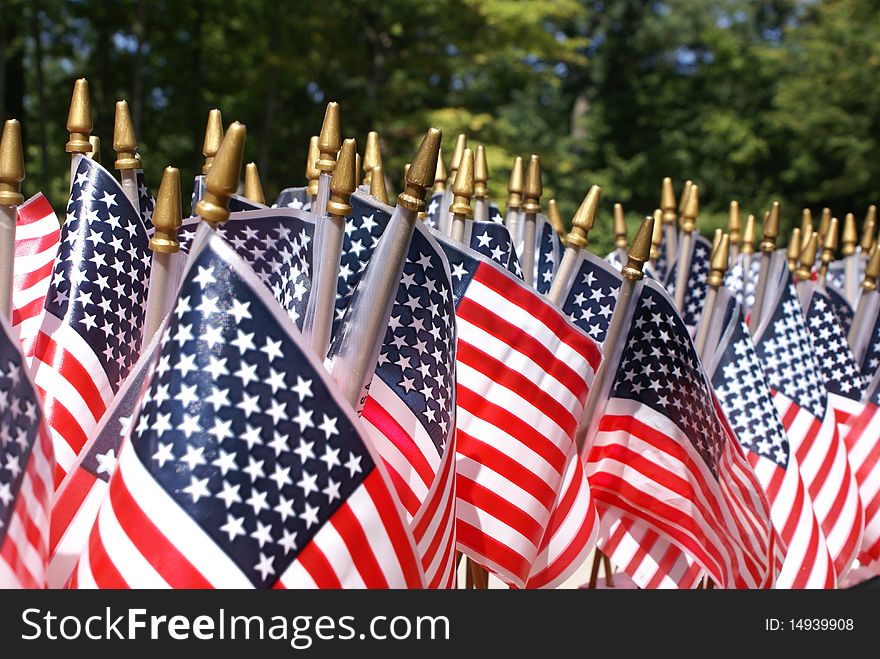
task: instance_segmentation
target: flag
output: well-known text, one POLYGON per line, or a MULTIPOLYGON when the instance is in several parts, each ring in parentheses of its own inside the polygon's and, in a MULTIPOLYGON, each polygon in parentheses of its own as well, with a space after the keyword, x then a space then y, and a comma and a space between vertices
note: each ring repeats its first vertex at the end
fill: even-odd
POLYGON ((465 242, 470 248, 497 263, 521 279, 522 271, 514 246, 513 240, 507 227, 499 222, 491 221, 487 222, 477 221, 467 222, 465 229, 465 242))
POLYGON ((837 321, 842 328, 845 336, 850 332, 854 318, 854 309, 846 299, 845 295, 839 290, 826 281, 825 291, 828 297, 828 301, 837 321))
POLYGON ((18 339, 26 356, 32 353, 34 340, 41 324, 46 297, 52 277, 54 260, 58 251, 61 233, 58 218, 43 194, 39 193, 17 208, 17 224, 15 238, 15 255, 11 325, 12 335, 18 339))
POLYGON ((93 160, 81 157, 77 164, 65 221, 61 231, 61 245, 55 261, 41 326, 35 339, 31 369, 52 435, 56 459, 56 486, 68 471, 140 353, 151 258, 146 231, 140 216, 125 196, 121 187, 108 171, 93 160))
MULTIPOLYGON (((550 290, 557 265, 560 261, 563 250, 561 241, 552 224, 544 215, 539 213, 536 217, 536 231, 535 260, 534 287, 538 292, 546 294, 550 290)), ((526 249, 526 245, 521 245, 520 255, 520 263, 522 259, 522 253, 526 249)), ((520 221, 525 222, 524 218, 520 221)))
MULTIPOLYGON (((864 356, 861 363, 861 375, 866 381, 870 381, 878 371, 878 367, 880 367, 880 313, 876 313, 873 318, 873 324, 869 325, 870 329, 870 336, 864 356)), ((876 295, 876 292, 869 292, 868 295, 876 295)))
POLYGON ((597 416, 595 436, 587 452, 587 475, 602 521, 600 546, 617 564, 625 564, 605 542, 613 523, 620 519, 633 520, 648 528, 688 553, 719 586, 727 588, 771 587, 777 570, 776 537, 771 524, 769 505, 751 468, 746 461, 718 406, 685 326, 667 295, 655 281, 645 279, 634 294, 636 300, 626 341, 614 366, 614 376, 604 408, 597 416))
POLYGON ((748 255, 741 252, 734 263, 730 267, 725 276, 724 286, 736 296, 738 301, 742 304, 745 310, 751 310, 754 305, 754 295, 760 270, 761 258, 761 253, 748 255))
MULTIPOLYGON (((229 195, 229 211, 236 212, 263 209, 268 207, 262 204, 259 204, 237 194, 229 195)), ((191 209, 190 214, 196 217, 196 206, 198 201, 203 197, 205 189, 205 175, 197 175, 194 180, 193 192, 191 198, 191 209)))
MULTIPOLYGON (((707 279, 710 267, 711 243, 700 235, 693 232, 692 249, 688 264, 688 273, 686 281, 686 288, 681 316, 688 328, 695 328, 699 321, 707 291, 707 279)), ((675 299, 676 280, 680 263, 677 258, 670 266, 665 282, 666 289, 671 298, 675 299)))
POLYGON ((455 459, 454 435, 455 391, 455 331, 452 286, 444 253, 425 226, 416 225, 376 368, 362 414, 369 436, 385 464, 388 473, 407 514, 429 587, 454 587, 455 583, 455 459))
POLYGON ((54 459, 50 434, 45 426, 36 390, 27 373, 26 362, 5 320, 0 320, 0 588, 44 588, 46 584, 46 568, 48 559, 49 519, 53 487, 54 459))
POLYGON ((814 514, 812 501, 800 473, 798 463, 774 404, 770 388, 746 326, 741 304, 725 290, 723 299, 720 293, 717 303, 724 311, 720 340, 704 361, 722 409, 766 494, 771 507, 771 519, 787 549, 784 561, 776 583, 778 588, 835 588, 836 575, 823 532, 814 514))
POLYGON ((615 271, 612 266, 587 250, 583 249, 578 252, 578 259, 561 305, 562 310, 571 320, 576 325, 600 345, 604 343, 622 281, 622 277, 619 270, 615 271))
POLYGON ((297 210, 310 210, 311 206, 311 198, 306 187, 292 187, 283 189, 272 206, 272 208, 291 208, 297 210))
POLYGON ((232 248, 207 227, 202 227, 181 287, 179 299, 163 335, 161 354, 128 442, 124 447, 88 543, 70 581, 73 587, 278 588, 327 587, 421 587, 424 581, 412 537, 382 469, 351 410, 338 397, 322 365, 316 361, 288 317, 232 248), (194 332, 175 339, 183 327, 192 327, 194 332))
POLYGON ((774 394, 774 401, 799 464, 802 476, 812 499, 816 516, 825 534, 828 548, 834 562, 838 580, 843 578, 858 551, 863 521, 857 486, 848 462, 845 447, 839 435, 833 409, 829 403, 825 380, 818 358, 823 346, 817 346, 811 336, 783 254, 775 252, 770 264, 765 312, 754 336, 756 349, 774 394))
POLYGON ((489 213, 489 221, 498 224, 504 224, 504 219, 497 204, 493 201, 488 201, 489 213))
POLYGON ((550 587, 562 582, 582 563, 593 546, 596 522, 595 512, 573 438, 601 354, 595 343, 567 321, 561 312, 513 275, 472 251, 439 236, 450 265, 456 309, 457 340, 456 355, 457 542, 459 549, 514 587, 550 587))
POLYGON ((145 174, 141 168, 136 171, 136 177, 138 196, 138 206, 141 218, 147 231, 153 230, 152 217, 155 207, 155 200, 152 195, 147 184, 145 174))
POLYGON ((432 194, 428 202, 426 209, 425 223, 432 229, 440 229, 438 224, 439 216, 443 202, 445 191, 439 191, 432 194))

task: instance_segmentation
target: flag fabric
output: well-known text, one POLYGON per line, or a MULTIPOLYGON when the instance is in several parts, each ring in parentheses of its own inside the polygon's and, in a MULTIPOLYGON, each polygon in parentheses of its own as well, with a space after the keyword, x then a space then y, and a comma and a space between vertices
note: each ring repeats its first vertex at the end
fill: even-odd
POLYGON ((539 293, 547 294, 551 287, 556 268, 560 261, 563 250, 561 241, 552 224, 547 217, 540 213, 536 216, 537 224, 536 230, 537 242, 535 264, 536 270, 534 278, 535 286, 539 293))
MULTIPOLYGON (((719 586, 727 588, 765 588, 773 585, 778 567, 777 539, 770 520, 770 507, 751 468, 718 406, 684 324, 671 300, 657 283, 647 278, 639 284, 628 336, 615 362, 614 377, 602 411, 597 412, 596 431, 587 452, 587 475, 603 524, 600 546, 618 565, 626 564, 606 542, 613 522, 622 519, 640 523, 639 537, 644 537, 645 527, 685 551, 719 586)), ((674 561, 679 573, 688 573, 681 561, 674 561)))
POLYGON ((90 537, 71 580, 71 587, 290 588, 313 587, 421 587, 425 583, 411 534, 381 465, 348 405, 339 399, 323 367, 311 354, 284 310, 273 300, 249 267, 222 238, 204 226, 193 249, 178 301, 163 335, 161 354, 128 441, 123 448, 90 537), (196 331, 176 339, 182 328, 190 326, 196 331))
POLYGON ((621 255, 619 250, 615 248, 605 256, 604 261, 609 264, 611 268, 619 272, 624 265, 626 261, 621 259, 621 255))
POLYGON ((504 224, 504 219, 498 206, 495 202, 490 200, 488 203, 489 217, 489 221, 498 224, 504 224))
POLYGON ((619 270, 614 270, 612 266, 587 250, 581 249, 576 264, 561 306, 562 310, 574 324, 600 345, 604 343, 622 281, 622 277, 619 270))
MULTIPOLYGON (((830 263, 826 275, 826 288, 834 287, 839 291, 846 291, 845 258, 844 259, 836 259, 830 263)), ((856 259, 856 280, 860 282, 863 276, 863 268, 861 267, 861 259, 856 259)), ((859 253, 862 251, 859 247, 859 253)))
POLYGON ((828 302, 836 320, 842 328, 845 336, 851 329, 855 314, 853 308, 847 300, 841 289, 838 289, 826 281, 825 292, 828 297, 828 302))
MULTIPOLYGON (((873 317, 873 322, 870 326, 870 338, 861 363, 861 375, 866 381, 870 381, 878 371, 880 367, 880 312, 873 317)), ((870 295, 877 295, 877 292, 871 292, 870 295)))
POLYGON ((138 209, 145 227, 148 232, 153 230, 152 217, 155 207, 155 200, 150 192, 143 169, 138 169, 136 172, 136 177, 138 196, 138 209))
POLYGON ((455 586, 455 459, 454 434, 455 412, 455 330, 452 286, 445 255, 426 227, 416 225, 376 368, 362 413, 370 438, 381 457, 407 515, 421 559, 428 586, 450 588, 455 586))
POLYGON ((310 210, 311 206, 311 198, 306 187, 290 187, 281 191, 272 206, 272 208, 291 208, 297 210, 310 210))
POLYGON ((725 276, 724 286, 736 296, 738 301, 742 304, 745 310, 751 310, 754 305, 754 295, 760 270, 761 258, 761 253, 747 255, 739 252, 736 260, 730 267, 725 276))
MULTIPOLYGON (((711 243, 699 234, 693 233, 692 249, 689 261, 683 307, 681 314, 684 321, 689 328, 695 328, 699 321, 707 291, 707 279, 710 267, 711 243)), ((675 300, 677 273, 680 264, 677 258, 669 268, 665 282, 665 287, 670 296, 675 300)))
POLYGON ((38 333, 52 276, 54 260, 59 248, 61 231, 58 218, 43 194, 39 193, 18 207, 13 271, 14 275, 11 324, 12 335, 18 339, 26 356, 32 353, 34 340, 38 333))
POLYGON ((52 435, 56 459, 56 486, 71 467, 140 353, 151 258, 146 231, 140 216, 125 196, 121 187, 107 170, 93 160, 80 158, 77 165, 65 222, 61 230, 61 245, 55 260, 43 317, 34 345, 31 369, 52 435))
POLYGON ((445 193, 445 191, 439 191, 432 194, 427 204, 425 222, 431 229, 439 229, 438 223, 440 211, 442 206, 445 193))
POLYGON ((825 534, 828 548, 834 562, 838 580, 844 577, 859 548, 863 518, 857 485, 848 462, 846 449, 839 435, 834 412, 829 402, 824 375, 817 356, 822 346, 817 346, 810 333, 783 254, 776 252, 770 264, 765 312, 755 333, 755 347, 772 389, 776 406, 799 464, 802 476, 812 499, 816 516, 825 534))
POLYGON ((717 302, 724 311, 719 341, 703 361, 711 375, 713 387, 725 415, 766 494, 771 507, 771 519, 786 548, 784 561, 776 582, 776 588, 835 588, 836 574, 823 532, 814 514, 812 500, 802 479, 797 461, 774 403, 770 388, 746 326, 741 304, 723 288, 717 302))
POLYGON ((456 356, 457 545, 461 551, 514 587, 552 587, 563 581, 582 563, 593 546, 596 529, 595 511, 573 438, 600 356, 599 348, 544 298, 501 267, 446 238, 438 237, 450 264, 456 308, 457 341, 456 356))
POLYGON ((497 263, 521 279, 522 271, 510 233, 506 226, 502 223, 494 221, 483 222, 479 221, 471 221, 466 223, 464 241, 470 248, 497 263))
POLYGON ((28 375, 26 362, 4 318, 0 323, 0 588, 45 588, 48 556, 50 506, 52 501, 54 461, 51 437, 45 425, 36 389, 28 375))

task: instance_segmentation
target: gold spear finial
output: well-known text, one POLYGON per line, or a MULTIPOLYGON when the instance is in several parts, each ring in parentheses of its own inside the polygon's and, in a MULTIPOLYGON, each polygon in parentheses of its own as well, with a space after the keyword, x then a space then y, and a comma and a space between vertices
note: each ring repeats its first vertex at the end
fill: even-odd
POLYGON ((822 245, 820 273, 823 276, 827 274, 828 267, 835 257, 835 253, 839 243, 839 219, 832 216, 822 245))
POLYGON ((864 221, 862 234, 860 244, 861 248, 864 253, 869 253, 875 242, 875 238, 877 211, 876 206, 872 204, 869 207, 864 221))
POLYGON ((845 217, 842 238, 842 254, 844 257, 852 255, 855 253, 859 238, 854 213, 848 212, 845 217))
POLYGON ((615 202, 613 209, 613 225, 615 237, 615 248, 626 250, 628 248, 627 231, 625 216, 622 204, 615 202))
POLYGON ((742 239, 741 250, 742 254, 751 254, 755 252, 756 240, 756 220, 754 214, 749 214, 746 220, 745 227, 742 239))
POLYGON ((877 290, 877 283, 880 276, 880 249, 875 245, 870 252, 869 258, 865 269, 864 278, 861 284, 862 291, 873 291, 877 290))
POLYGON ((466 147, 466 136, 463 132, 457 135, 457 137, 450 163, 450 167, 448 184, 450 185, 454 182, 455 175, 459 166, 461 158, 466 147))
POLYGON ((661 198, 660 207, 662 211, 662 220, 663 224, 674 224, 677 219, 675 194, 671 178, 666 176, 662 181, 661 198))
POLYGON ((72 154, 76 153, 87 154, 92 150, 89 141, 89 136, 93 128, 88 83, 85 78, 79 78, 75 83, 69 110, 66 127, 69 133, 69 140, 65 146, 65 151, 72 154))
POLYGON ((602 188, 594 184, 588 191, 581 203, 572 220, 572 228, 567 237, 567 245, 579 249, 584 248, 588 243, 588 235, 594 225, 599 202, 601 198, 602 188))
POLYGON ((365 150, 363 161, 364 183, 369 186, 372 180, 371 175, 372 170, 378 165, 382 165, 382 161, 381 156, 378 133, 375 131, 369 131, 366 138, 365 150))
POLYGON ((792 231, 790 241, 787 248, 786 256, 788 263, 789 271, 793 273, 796 271, 801 249, 801 228, 795 227, 792 231))
POLYGON ((728 233, 722 233, 719 238, 718 243, 712 253, 710 265, 710 272, 707 278, 707 284, 713 288, 717 288, 723 285, 725 274, 728 268, 729 257, 730 237, 728 233))
POLYGON ((359 153, 355 153, 355 179, 356 187, 361 186, 361 157, 359 153))
POLYGON ((686 233, 691 233, 696 230, 696 221, 699 211, 699 187, 692 183, 686 190, 686 201, 681 216, 681 229, 686 233))
POLYGON ((537 214, 541 212, 540 199, 542 192, 542 178, 540 164, 540 157, 536 154, 531 154, 524 179, 523 192, 524 201, 522 206, 523 210, 526 214, 537 214))
POLYGON ((126 170, 137 169, 140 164, 135 156, 138 146, 128 105, 127 100, 121 100, 116 103, 114 123, 113 148, 116 153, 115 170, 126 170))
POLYGON ((210 170, 224 137, 224 131, 220 109, 214 108, 209 111, 208 119, 203 144, 203 154, 205 158, 205 162, 202 169, 202 174, 207 175, 210 170))
POLYGON ((805 246, 802 246, 800 257, 800 264, 796 271, 796 275, 799 280, 806 281, 810 280, 812 268, 816 260, 818 245, 818 236, 817 232, 812 232, 805 246))
POLYGON ((256 163, 252 162, 246 164, 245 169, 243 192, 244 197, 256 203, 265 205, 265 197, 256 163))
POLYGON ((684 184, 681 195, 679 199, 679 205, 678 210, 679 214, 683 214, 687 204, 689 195, 691 191, 693 184, 693 180, 687 179, 684 184))
POLYGON ((650 256, 651 261, 656 261, 660 255, 660 247, 662 243, 663 235, 663 228, 662 223, 663 213, 662 209, 658 208, 654 211, 653 216, 654 222, 652 234, 652 242, 650 256))
POLYGON ((554 197, 548 200, 547 209, 547 215, 554 229, 561 238, 565 236, 565 227, 558 206, 557 201, 554 197))
POLYGON ((487 185, 489 178, 488 165, 484 146, 478 143, 474 157, 474 168, 473 172, 474 182, 474 191, 473 196, 477 198, 485 198, 488 194, 488 189, 487 185))
POLYGON ((523 178, 523 160, 521 156, 515 156, 508 183, 508 194, 507 205, 508 209, 517 209, 521 208, 522 202, 523 178))
POLYGON ((342 141, 341 132, 339 106, 338 102, 329 102, 326 108, 321 130, 319 136, 318 145, 320 154, 316 164, 319 172, 331 174, 336 165, 336 158, 342 141))
MULTIPOLYGON (((101 141, 99 137, 95 135, 90 135, 89 140, 91 147, 91 152, 85 156, 89 158, 100 164, 101 162, 101 141)), ((139 158, 138 161, 140 163, 139 158)))
POLYGON ((370 184, 370 194, 379 201, 384 204, 388 204, 388 197, 384 173, 382 164, 377 164, 371 171, 375 174, 371 177, 370 184))
POLYGON ((233 121, 226 133, 212 165, 205 179, 205 191, 202 199, 197 204, 195 213, 214 226, 226 221, 229 216, 229 196, 237 192, 243 157, 243 153, 246 136, 246 125, 233 121))
POLYGON ((621 269, 621 273, 624 278, 631 280, 640 280, 644 277, 643 270, 644 264, 649 258, 654 221, 653 217, 647 216, 643 221, 639 228, 629 249, 628 254, 628 260, 625 266, 621 269))
POLYGON ((443 156, 442 147, 438 151, 438 160, 434 180, 433 193, 443 192, 446 188, 447 172, 443 156))
POLYGON ((772 253, 776 248, 776 244, 779 231, 780 219, 780 205, 778 201, 774 201, 769 212, 765 217, 765 220, 762 226, 762 236, 760 246, 762 252, 767 253, 772 253))
POLYGON ((330 196, 326 205, 327 213, 339 217, 346 217, 352 213, 350 198, 357 188, 356 179, 357 175, 356 160, 356 141, 352 137, 344 140, 338 152, 338 159, 335 166, 330 183, 330 196))
POLYGON ((403 192, 398 196, 397 205, 414 212, 424 212, 426 208, 424 193, 427 188, 432 185, 434 179, 442 133, 438 128, 430 127, 427 131, 405 175, 405 187, 403 192))
POLYGON ((307 189, 308 194, 312 197, 317 196, 318 190, 318 182, 320 174, 316 164, 320 154, 318 143, 318 136, 315 135, 310 138, 307 156, 307 161, 305 171, 305 176, 308 182, 307 189))
POLYGON ((9 119, 4 123, 0 145, 0 205, 16 206, 25 201, 21 191, 21 185, 25 177, 25 170, 21 134, 21 125, 17 119, 9 119))
POLYGON ((740 209, 738 201, 734 200, 730 202, 727 229, 730 245, 737 246, 740 244, 741 236, 741 218, 740 209))
POLYGON ((468 217, 471 213, 470 199, 475 195, 475 163, 474 154, 470 148, 466 148, 463 153, 452 187, 454 197, 449 209, 449 213, 468 217))
POLYGON ((149 243, 149 248, 153 251, 164 253, 174 253, 179 252, 180 246, 177 237, 178 231, 182 224, 180 181, 179 169, 170 166, 165 168, 158 192, 152 219, 155 228, 155 232, 149 243))
POLYGON ((714 230, 712 244, 710 251, 710 260, 712 256, 720 243, 721 237, 724 232, 721 228, 717 228, 714 230))
POLYGON ((820 247, 827 232, 832 217, 830 208, 826 207, 823 208, 818 229, 818 243, 820 247))

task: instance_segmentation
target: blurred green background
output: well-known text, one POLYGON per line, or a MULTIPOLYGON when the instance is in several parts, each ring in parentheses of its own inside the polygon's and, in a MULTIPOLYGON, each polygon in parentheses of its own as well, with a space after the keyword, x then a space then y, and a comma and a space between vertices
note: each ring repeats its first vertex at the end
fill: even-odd
POLYGON ((802 207, 830 206, 839 217, 852 210, 861 220, 868 205, 880 198, 880 4, 875 0, 670 0, 653 2, 645 0, 333 0, 285 2, 262 0, 128 0, 4 0, 0 30, 0 115, 22 119, 27 148, 26 194, 46 190, 57 211, 63 210, 67 181, 65 121, 74 78, 85 76, 90 81, 95 132, 103 140, 102 159, 112 167, 112 127, 115 100, 129 100, 148 178, 157 185, 163 166, 177 165, 187 181, 201 164, 201 146, 208 109, 220 106, 226 123, 236 119, 248 124, 247 159, 258 162, 268 198, 284 187, 302 184, 308 136, 319 131, 326 102, 340 101, 344 135, 357 137, 361 151, 367 130, 379 130, 386 171, 397 184, 427 124, 442 128, 447 158, 458 131, 487 146, 493 196, 503 205, 513 155, 541 154, 546 198, 556 196, 567 222, 591 183, 603 186, 602 215, 590 240, 595 251, 611 249, 611 203, 622 202, 632 227, 658 204, 661 177, 672 176, 678 192, 685 177, 701 185, 701 229, 707 234, 724 220, 730 199, 761 218, 771 199, 782 201, 784 229, 799 221, 802 207))

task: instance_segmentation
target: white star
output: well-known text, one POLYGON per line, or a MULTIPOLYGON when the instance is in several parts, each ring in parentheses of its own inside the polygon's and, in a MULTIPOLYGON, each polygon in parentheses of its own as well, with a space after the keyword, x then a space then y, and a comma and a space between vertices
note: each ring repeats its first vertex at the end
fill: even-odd
POLYGON ((260 549, 266 543, 272 541, 271 532, 272 524, 264 524, 257 519, 257 529, 251 533, 250 537, 258 541, 260 549))
POLYGON ((317 427, 324 432, 327 440, 332 436, 339 434, 336 427, 337 419, 336 417, 331 417, 323 413, 323 422, 317 427))
POLYGON ((358 456, 353 453, 350 453, 348 461, 346 462, 344 466, 349 469, 349 474, 351 478, 357 473, 362 473, 362 468, 360 464, 362 457, 358 456))
POLYGON ((325 448, 325 454, 319 458, 326 463, 328 471, 332 469, 334 466, 342 464, 341 463, 338 456, 340 449, 334 449, 328 444, 325 448))
POLYGON ((314 507, 307 503, 305 503, 305 511, 298 516, 305 521, 307 529, 313 525, 318 523, 318 515, 319 509, 318 507, 314 507))
POLYGON ((97 473, 104 473, 111 475, 116 465, 117 460, 114 449, 110 448, 106 453, 96 455, 99 465, 97 469, 97 473))
POLYGON ((230 543, 238 536, 244 536, 245 534, 243 526, 244 517, 235 517, 227 513, 227 520, 225 524, 219 527, 220 530, 228 534, 230 543))
POLYGON ((194 433, 203 431, 199 421, 199 415, 192 415, 184 413, 182 422, 178 424, 177 429, 182 431, 188 439, 194 433))
POLYGON ((293 451, 293 453, 297 454, 301 463, 305 464, 308 459, 315 459, 315 454, 313 450, 314 442, 307 442, 301 437, 298 448, 293 451))
POLYGON ((214 327, 209 325, 205 327, 204 333, 201 338, 203 340, 207 343, 209 349, 213 349, 218 344, 222 344, 224 340, 222 335, 223 327, 214 327))
POLYGON ((251 395, 246 392, 242 392, 242 401, 236 404, 236 408, 243 410, 248 417, 259 412, 259 395, 251 395))
POLYGON ((296 541, 296 532, 289 532, 287 529, 283 529, 281 538, 278 543, 285 550, 285 554, 289 553, 297 548, 296 541))
POLYGON ((303 496, 308 497, 310 493, 319 491, 316 483, 317 479, 317 475, 311 475, 303 469, 301 480, 297 481, 297 486, 303 490, 303 496))
POLYGON ((232 306, 227 312, 236 319, 236 323, 240 324, 243 318, 249 319, 252 317, 249 311, 250 302, 245 302, 243 303, 237 300, 232 300, 232 306))
POLYGON ((209 478, 198 479, 194 476, 191 476, 190 485, 189 485, 181 490, 190 495, 194 504, 202 497, 209 497, 210 493, 207 486, 209 478))
POLYGON ((260 572, 261 578, 265 581, 269 575, 274 575, 275 571, 273 565, 274 561, 274 557, 266 556, 264 553, 260 552, 259 560, 254 567, 254 569, 260 572))
POLYGON ((331 478, 328 478, 328 485, 322 491, 328 498, 328 503, 332 503, 336 499, 341 498, 339 491, 341 484, 335 481, 331 478))
MULTIPOLYGON (((266 344, 259 350, 265 354, 270 362, 277 358, 283 358, 283 352, 281 348, 282 341, 274 341, 270 338, 266 336, 266 344)), ((252 338, 253 334, 250 335, 252 338)))
POLYGON ((213 266, 206 268, 198 266, 198 274, 193 280, 204 288, 207 285, 215 282, 216 280, 213 274, 213 266))
POLYGON ((118 205, 115 199, 116 195, 111 195, 105 191, 103 198, 97 201, 104 202, 108 210, 111 206, 118 205))
POLYGON ((221 447, 219 450, 219 456, 210 463, 219 468, 224 478, 230 470, 238 470, 235 458, 236 457, 234 452, 227 452, 221 447))

